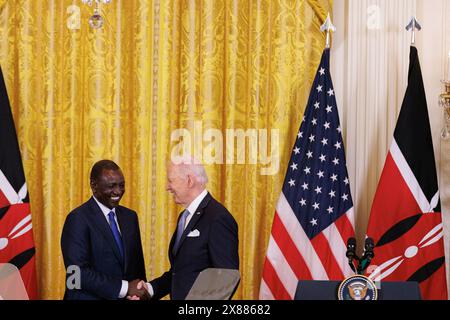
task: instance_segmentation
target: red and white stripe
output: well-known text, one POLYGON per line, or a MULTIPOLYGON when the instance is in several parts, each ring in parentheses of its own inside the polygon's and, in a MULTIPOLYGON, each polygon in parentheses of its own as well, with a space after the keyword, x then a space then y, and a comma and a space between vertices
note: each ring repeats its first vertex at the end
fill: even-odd
POLYGON ((310 241, 294 213, 283 193, 282 193, 277 204, 263 272, 259 298, 263 300, 274 299, 293 299, 296 291, 298 280, 315 280, 342 279, 352 274, 346 255, 346 242, 349 237, 354 236, 354 226, 353 207, 325 230, 310 241))
POLYGON ((415 199, 418 205, 423 213, 432 212, 436 206, 438 202, 439 198, 439 191, 437 191, 430 203, 427 199, 421 188, 419 183, 407 162, 396 141, 394 138, 390 148, 390 153, 404 181, 410 190, 412 195, 415 199))

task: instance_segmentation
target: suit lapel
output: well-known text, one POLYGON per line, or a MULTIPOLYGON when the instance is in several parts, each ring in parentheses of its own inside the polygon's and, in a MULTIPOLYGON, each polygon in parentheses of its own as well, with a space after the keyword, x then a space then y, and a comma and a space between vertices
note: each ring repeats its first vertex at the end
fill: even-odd
MULTIPOLYGON (((173 253, 173 249, 176 236, 176 234, 177 230, 176 229, 172 236, 169 246, 169 258, 171 265, 173 262, 174 255, 173 253)), ((179 217, 177 221, 177 225, 178 225, 178 221, 180 218, 180 214, 179 217)))
POLYGON ((91 210, 92 216, 92 220, 94 224, 107 241, 106 242, 111 245, 115 255, 122 264, 123 266, 123 261, 121 257, 120 252, 117 246, 112 233, 111 228, 108 223, 103 213, 93 198, 90 198, 89 205, 91 210))
MULTIPOLYGON (((196 211, 193 215, 185 229, 181 237, 180 242, 176 251, 174 255, 176 255, 178 252, 183 243, 187 236, 192 230, 198 222, 203 214, 204 213, 204 209, 212 198, 210 194, 208 192, 207 194, 200 204, 196 211)), ((171 245, 170 247, 172 248, 174 240, 174 237, 172 237, 171 245)), ((179 220, 181 215, 180 213, 178 221, 179 220)), ((176 234, 176 230, 175 233, 173 234, 176 234)))

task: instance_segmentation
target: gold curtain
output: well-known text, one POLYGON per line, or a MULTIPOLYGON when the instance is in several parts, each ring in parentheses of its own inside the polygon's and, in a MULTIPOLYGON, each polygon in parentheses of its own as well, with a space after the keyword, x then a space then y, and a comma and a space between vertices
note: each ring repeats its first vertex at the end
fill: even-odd
POLYGON ((135 209, 139 215, 148 278, 157 277, 169 267, 167 249, 180 210, 166 191, 166 163, 172 154, 190 142, 193 154, 204 159, 209 179, 208 190, 229 209, 238 222, 241 281, 235 299, 256 299, 276 202, 279 196, 288 160, 324 45, 324 35, 318 30, 331 6, 331 0, 200 0, 162 1, 114 0, 100 9, 105 22, 101 29, 93 30, 87 22, 94 9, 75 0, 0 1, 0 59, 13 111, 30 194, 36 250, 40 297, 44 299, 59 299, 63 297, 65 272, 60 249, 60 236, 66 214, 90 197, 88 177, 92 164, 103 157, 113 159, 121 166, 128 184, 122 204, 135 209), (226 134, 248 133, 246 144, 240 144, 226 134), (263 155, 273 150, 271 161, 263 155))

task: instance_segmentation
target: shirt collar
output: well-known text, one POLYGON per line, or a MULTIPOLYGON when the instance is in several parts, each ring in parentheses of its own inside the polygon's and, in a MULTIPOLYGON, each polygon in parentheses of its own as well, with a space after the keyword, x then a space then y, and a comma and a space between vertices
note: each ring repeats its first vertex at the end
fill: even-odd
POLYGON ((208 192, 204 189, 188 206, 186 209, 192 214, 197 210, 200 204, 206 196, 208 192))
POLYGON ((117 208, 114 208, 110 209, 97 200, 95 196, 93 196, 94 201, 95 200, 102 212, 105 216, 107 218, 108 218, 108 214, 112 211, 113 211, 115 215, 115 209, 117 208))

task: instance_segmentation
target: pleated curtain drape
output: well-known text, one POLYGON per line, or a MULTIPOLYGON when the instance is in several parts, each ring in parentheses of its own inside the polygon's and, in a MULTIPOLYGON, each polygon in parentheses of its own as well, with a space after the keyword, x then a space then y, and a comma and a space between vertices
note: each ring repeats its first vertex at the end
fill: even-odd
POLYGON ((333 1, 317 0, 205 0, 161 1, 113 0, 100 11, 105 20, 102 29, 93 30, 87 22, 94 9, 76 0, 0 1, 0 59, 18 134, 30 197, 36 250, 40 297, 44 299, 59 299, 63 297, 65 273, 60 247, 61 230, 66 214, 90 197, 89 172, 92 164, 102 158, 113 159, 122 168, 126 181, 126 192, 121 204, 138 211, 148 278, 154 278, 169 268, 168 247, 180 210, 166 190, 166 164, 174 152, 190 139, 192 152, 203 157, 209 177, 208 190, 229 209, 238 222, 241 281, 235 299, 254 299, 258 297, 261 273, 275 207, 311 85, 326 39, 319 29, 331 7, 333 1), (248 133, 245 146, 230 145, 230 133, 248 133), (258 143, 251 144, 255 131, 258 143), (257 145, 256 157, 251 147, 257 145))

